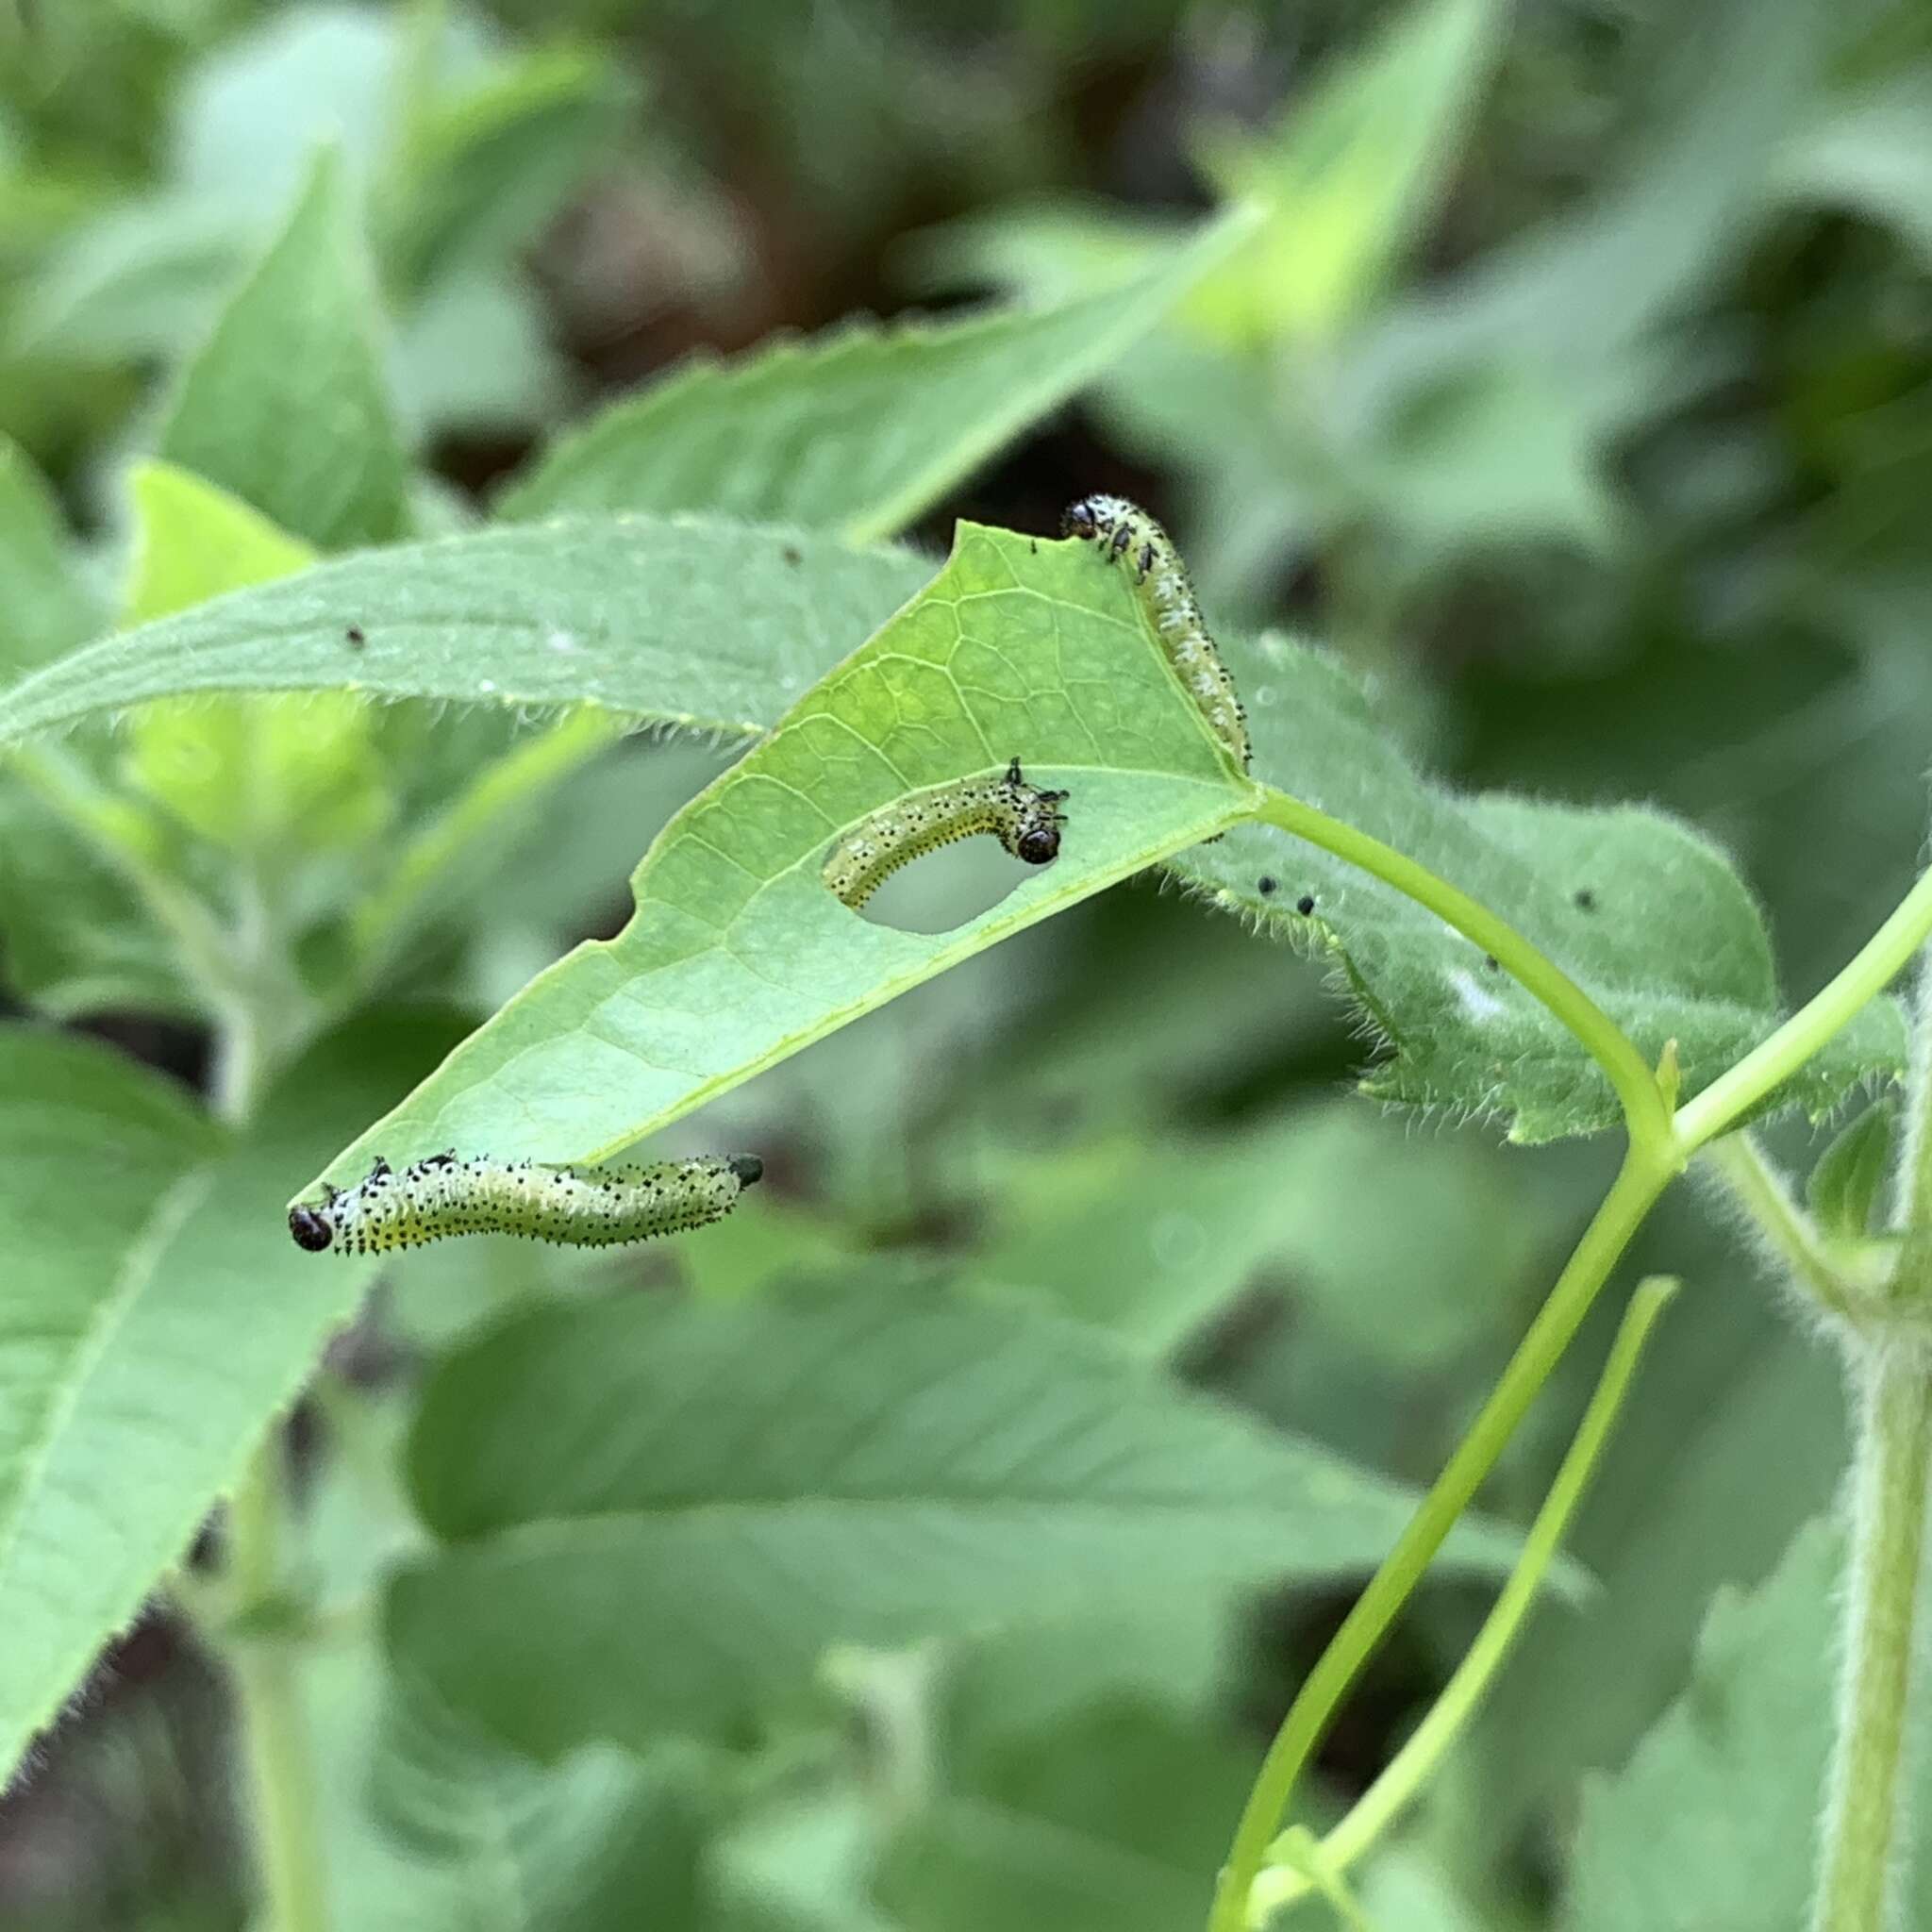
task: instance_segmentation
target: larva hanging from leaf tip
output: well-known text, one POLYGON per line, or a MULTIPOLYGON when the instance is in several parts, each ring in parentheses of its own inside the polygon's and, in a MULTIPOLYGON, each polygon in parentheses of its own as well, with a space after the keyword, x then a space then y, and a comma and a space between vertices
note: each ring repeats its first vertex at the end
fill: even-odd
POLYGON ((297 1204, 289 1210, 289 1229, 297 1245, 309 1252, 382 1253, 463 1234, 495 1232, 585 1247, 619 1244, 704 1225, 731 1211, 743 1189, 760 1180, 763 1163, 757 1156, 709 1157, 583 1174, 570 1168, 458 1158, 452 1149, 394 1170, 379 1157, 363 1181, 345 1191, 328 1187, 321 1204, 297 1204))
POLYGON ((1187 573, 1172 540, 1154 518, 1125 498, 1096 493, 1074 502, 1062 516, 1062 534, 1096 544, 1108 559, 1126 564, 1141 609, 1176 676, 1210 728, 1246 773, 1252 766, 1252 749, 1244 710, 1233 679, 1206 627, 1187 573))
POLYGON ((1058 856, 1063 817, 1057 808, 1069 792, 1038 789, 1025 781, 1017 756, 1002 776, 974 776, 908 793, 862 820, 832 846, 821 874, 827 889, 847 908, 858 911, 891 873, 944 844, 977 834, 994 835, 1009 855, 1032 865, 1044 865, 1058 856))

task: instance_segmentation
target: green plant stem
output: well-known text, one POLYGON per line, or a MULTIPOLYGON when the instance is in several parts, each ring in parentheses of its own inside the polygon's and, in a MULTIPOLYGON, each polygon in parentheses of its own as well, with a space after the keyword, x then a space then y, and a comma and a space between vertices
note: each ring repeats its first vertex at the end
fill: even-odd
MULTIPOLYGON (((299 1644, 285 1617, 254 1615, 273 1606, 281 1585, 283 1491, 281 1431, 275 1424, 258 1444, 227 1507, 225 1589, 228 1617, 212 1634, 233 1675, 251 1799, 252 1832, 263 1897, 265 1932, 329 1932, 319 1795, 302 1694, 299 1644)), ((230 1125, 244 1127, 256 1111, 268 1072, 261 1008, 241 999, 230 1004, 216 1035, 214 1103, 230 1125)), ((251 923, 260 920, 259 940, 270 930, 268 909, 251 877, 242 893, 251 923)))
POLYGON ((1685 1158, 1738 1123, 1816 1054, 1895 978, 1932 932, 1932 871, 1928 871, 1855 957, 1826 986, 1751 1053, 1683 1106, 1675 1118, 1675 1135, 1685 1158))
MULTIPOLYGON (((1386 1633, 1441 1543, 1490 1472, 1652 1204, 1698 1149, 1737 1124, 1803 1065, 1891 981, 1932 930, 1932 873, 1926 874, 1841 972, 1765 1041, 1674 1115, 1673 1099, 1631 1042, 1578 985, 1488 908, 1400 853, 1280 791, 1263 788, 1257 816, 1359 867, 1427 908, 1489 953, 1564 1024, 1605 1070, 1623 1106, 1631 1141, 1614 1184, 1476 1420, 1301 1688, 1251 1790, 1209 1915, 1209 1932, 1243 1932, 1252 1886, 1300 1776, 1341 1699, 1386 1633)), ((1911 1224, 1932 1227, 1932 1203, 1911 1224)), ((1932 1151, 1923 1160, 1932 1185, 1932 1151)))
POLYGON ((1836 1759, 1828 1790, 1814 1922, 1816 1932, 1882 1932, 1899 1875, 1900 1789, 1910 1697, 1919 1588, 1924 1563, 1928 1472, 1932 1472, 1932 1380, 1924 1350, 1907 1340, 1876 1339, 1855 1363, 1854 1518, 1836 1759))
MULTIPOLYGON (((1407 1807, 1463 1731, 1517 1639, 1585 1492, 1624 1405, 1654 1323, 1679 1286, 1672 1277, 1647 1277, 1632 1297, 1595 1390, 1546 1498, 1525 1538, 1524 1550, 1480 1632, 1423 1721, 1376 1780, 1320 1845, 1320 1863, 1310 1869, 1337 1875, 1345 1873, 1407 1807)), ((1315 1879, 1297 1871, 1275 1868, 1262 1873, 1250 1893, 1247 1915, 1254 1923, 1315 1889, 1315 1879)))
POLYGON ((1901 1785, 1912 1696, 1920 1595, 1924 1564, 1928 1483, 1932 1483, 1932 1355, 1913 1330, 1932 1293, 1932 968, 1931 956, 1922 965, 1893 1223, 1903 1237, 1890 1281, 1859 1329, 1839 1324, 1853 1397, 1852 1516, 1833 1769, 1827 1788, 1813 1923, 1816 1932, 1882 1932, 1903 1875, 1901 1785))
POLYGON ((1529 1406, 1570 1341, 1637 1227, 1677 1171, 1673 1161, 1633 1143, 1608 1192, 1478 1416, 1303 1685, 1267 1756, 1245 1806, 1209 1918, 1209 1932, 1244 1932, 1248 1895, 1300 1776, 1341 1699, 1379 1644, 1445 1537, 1487 1477, 1529 1406))
POLYGON ((1920 960, 1904 1128, 1893 1191, 1893 1229, 1900 1237, 1900 1245, 1890 1282, 1890 1299, 1913 1303, 1922 1316, 1932 1304, 1932 946, 1920 960))
MULTIPOLYGON (((228 1636, 225 1654, 237 1689, 266 1925, 270 1932, 327 1932, 324 1855, 319 1826, 320 1802, 302 1698, 297 1647, 276 1618, 261 1635, 245 1630, 228 1636)), ((240 1617, 271 1601, 279 1581, 281 1501, 281 1440, 276 1430, 258 1449, 229 1506, 228 1573, 240 1617)))
POLYGON ((1266 789, 1259 817, 1367 872, 1430 910, 1482 949, 1552 1011, 1603 1068, 1621 1102, 1633 1144, 1658 1148, 1670 1140, 1671 1118, 1656 1075, 1632 1042, 1580 987, 1519 933, 1482 904, 1391 846, 1281 791, 1266 789))
MULTIPOLYGON (((1329 1841, 1317 1840, 1307 1826, 1295 1825, 1285 1832, 1274 1849, 1291 1870, 1297 1889, 1280 1902, 1312 1893, 1321 1895, 1332 1907, 1339 1922, 1351 1932, 1374 1932, 1374 1926, 1348 1888, 1340 1861, 1330 1857, 1329 1841)), ((1263 1873, 1262 1884, 1274 1874, 1263 1873)))
POLYGON ((1842 1314, 1850 1307, 1854 1292, 1832 1261, 1810 1217, 1797 1204, 1784 1179, 1767 1158, 1755 1136, 1746 1130, 1722 1136, 1704 1150, 1703 1159, 1770 1244, 1790 1273, 1805 1285, 1820 1305, 1842 1314))

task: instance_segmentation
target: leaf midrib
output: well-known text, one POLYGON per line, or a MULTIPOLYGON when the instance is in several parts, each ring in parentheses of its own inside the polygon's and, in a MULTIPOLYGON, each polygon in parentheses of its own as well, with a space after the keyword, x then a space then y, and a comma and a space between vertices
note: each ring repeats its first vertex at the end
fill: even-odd
MULTIPOLYGON (((1073 1516, 1154 1518, 1180 1515, 1226 1521, 1250 1519, 1271 1529, 1307 1507, 1308 1498, 1288 1496, 1279 1505, 1246 1497, 1231 1503, 1207 1495, 1133 1495, 1101 1498, 1050 1491, 1000 1494, 909 1491, 874 1494, 773 1493, 749 1496, 688 1498, 527 1517, 511 1523, 438 1537, 445 1552, 499 1553, 528 1542, 536 1555, 558 1543, 601 1542, 603 1539, 689 1524, 757 1522, 792 1512, 855 1519, 871 1513, 882 1518, 935 1508, 966 1516, 1048 1511, 1059 1524, 1073 1516)), ((1347 1478, 1357 1493, 1314 1506, 1344 1514, 1371 1496, 1393 1503, 1400 1493, 1367 1472, 1352 1472, 1347 1478)), ((1284 1476, 1284 1491, 1295 1478, 1284 1476)))
POLYGON ((125 1255, 112 1290, 97 1306, 67 1372, 58 1378, 43 1413, 43 1426, 34 1451, 23 1470, 13 1501, 0 1524, 0 1567, 10 1558, 14 1537, 78 1405, 82 1393, 129 1314, 150 1284, 178 1232, 211 1190, 216 1174, 216 1163, 206 1161, 182 1173, 164 1190, 125 1255))

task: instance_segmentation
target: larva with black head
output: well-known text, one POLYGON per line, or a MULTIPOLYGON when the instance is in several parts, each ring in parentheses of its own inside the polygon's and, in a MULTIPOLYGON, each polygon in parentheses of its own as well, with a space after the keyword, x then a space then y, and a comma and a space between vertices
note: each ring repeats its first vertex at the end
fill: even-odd
POLYGON ((346 1191, 328 1188, 321 1204, 298 1204, 288 1211, 291 1236, 306 1251, 371 1254, 413 1247, 444 1238, 477 1233, 506 1233, 574 1246, 610 1246, 702 1226, 722 1218, 763 1174, 757 1156, 708 1157, 584 1174, 569 1168, 458 1158, 453 1149, 393 1170, 379 1158, 365 1179, 346 1191))
POLYGON ((861 908, 888 875, 941 846, 976 834, 992 834, 1009 855, 1032 865, 1044 865, 1058 856, 1063 817, 1057 808, 1070 794, 1033 787, 1024 778, 1017 757, 1002 775, 971 777, 910 792, 868 816, 833 844, 821 874, 827 889, 850 909, 861 908))
POLYGON ((1062 534, 1096 544, 1105 558, 1127 566, 1136 597, 1174 671, 1211 729, 1246 773, 1252 766, 1252 750, 1244 709, 1233 679, 1208 631, 1187 573, 1173 541, 1153 516, 1123 497, 1096 493, 1074 502, 1062 516, 1062 534))

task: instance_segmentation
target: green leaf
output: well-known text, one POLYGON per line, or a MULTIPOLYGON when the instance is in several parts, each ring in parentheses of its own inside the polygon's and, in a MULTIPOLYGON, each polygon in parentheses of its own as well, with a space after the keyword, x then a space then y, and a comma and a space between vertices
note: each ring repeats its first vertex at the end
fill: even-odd
POLYGON ((707 510, 841 531, 855 541, 900 530, 1000 447, 1101 375, 1250 231, 1250 217, 1238 213, 1212 225, 1190 242, 1156 254, 1150 266, 1106 291, 1035 309, 1009 308, 938 325, 846 326, 803 343, 767 347, 732 365, 697 364, 675 374, 562 438, 499 504, 503 516, 523 519, 586 509, 707 510))
MULTIPOLYGON (((392 804, 378 762, 369 707, 346 693, 322 693, 310 698, 171 699, 142 708, 132 721, 126 767, 130 781, 203 838, 231 849, 274 854, 355 844, 372 836, 387 819, 392 804)), ((315 555, 238 498, 169 463, 145 463, 132 472, 136 559, 128 609, 136 622, 165 617, 225 591, 298 574, 315 555)))
POLYGON ((0 937, 4 937, 4 981, 8 991, 42 1012, 58 1018, 116 1009, 196 1018, 196 1004, 184 988, 175 951, 130 898, 125 880, 108 866, 65 811, 29 791, 9 773, 0 790, 0 937))
POLYGON ((1295 95, 1283 126, 1261 136, 1224 135, 1201 143, 1208 165, 1226 195, 1249 194, 1268 209, 1266 224, 1254 246, 1190 304, 1189 319, 1210 333, 1258 345, 1333 338, 1357 318, 1385 280, 1399 250, 1425 216, 1441 182, 1497 42, 1493 0, 1428 0, 1394 21, 1360 60, 1323 75, 1311 96, 1295 95))
POLYGON ((992 1178, 1002 1228, 977 1259, 975 1274, 997 1292, 1032 1295, 1154 1353, 1173 1347, 1272 1261, 1271 1275, 1292 1283, 1299 1314, 1345 1338, 1353 1352, 1410 1374, 1451 1356, 1505 1313, 1507 1292, 1558 1232, 1550 1209, 1494 1152, 1460 1139, 1421 1140, 1349 1100, 1246 1124, 1240 1136, 1147 1141, 1142 1135, 1062 1150, 1016 1147, 992 1178))
POLYGON ((360 1173, 376 1152, 397 1161, 450 1146, 488 1148, 498 1158, 601 1159, 951 965, 1234 821, 1252 797, 1170 672, 1139 615, 1124 573, 1105 568, 1077 541, 1046 543, 962 523, 953 557, 936 580, 663 829, 633 878, 638 912, 616 939, 581 946, 514 998, 441 1071, 331 1166, 331 1179, 360 1173), (1002 766, 1019 755, 1034 784, 1072 789, 1061 855, 989 910, 941 936, 903 932, 851 913, 822 883, 820 862, 835 838, 905 791, 1002 766))
MULTIPOLYGON (((1586 1791, 1567 1915, 1567 1932, 1798 1932, 1808 1924, 1820 1801, 1829 1754, 1842 1544, 1830 1524, 1820 1522, 1800 1532, 1773 1576, 1751 1597, 1724 1591, 1709 1611, 1687 1695, 1656 1726, 1618 1775, 1592 1779, 1586 1791)), ((1923 1924, 1932 1905, 1932 1874, 1920 1859, 1898 1923, 1923 1924)), ((1922 1761, 1912 1782, 1910 1802, 1921 1819, 1932 1808, 1932 1771, 1922 1761)))
POLYGON ((551 1932, 558 1926, 611 1926, 633 1923, 638 1902, 648 1901, 652 1927, 697 1932, 704 1822, 683 1753, 659 1751, 648 1759, 605 1745, 589 1745, 548 1766, 507 1750, 450 1713, 420 1681, 409 1658, 391 1657, 382 1715, 373 1728, 341 1742, 360 1749, 364 1780, 357 1794, 408 1863, 391 1882, 376 1908, 407 1932, 551 1932))
POLYGON ((384 541, 406 527, 406 469, 371 322, 379 306, 334 151, 323 153, 283 229, 228 302, 204 346, 184 373, 160 436, 159 454, 243 498, 282 528, 325 549, 384 541))
MULTIPOLYGON (((1487 794, 1458 800, 1413 772, 1339 664, 1301 646, 1272 638, 1231 643, 1226 654, 1248 702, 1257 776, 1387 841, 1498 911, 1582 985, 1653 1062, 1675 1041, 1688 1099, 1769 1034, 1782 1018, 1774 964, 1760 911, 1724 857, 1690 828, 1645 808, 1586 809, 1487 794)), ((1322 957, 1389 1055, 1370 1072, 1364 1090, 1379 1098, 1507 1121, 1511 1140, 1535 1142, 1614 1126, 1622 1116, 1605 1076, 1545 1008, 1429 911, 1322 852, 1263 825, 1247 825, 1174 861, 1174 869, 1224 908, 1253 919, 1322 957)), ((1866 1078, 1892 1078, 1903 1067, 1906 1033, 1896 1003, 1885 998, 1870 1008, 1776 1094, 1774 1104, 1822 1116, 1866 1078)))
POLYGON ((627 98, 608 61, 577 49, 552 46, 517 56, 454 98, 435 102, 409 142, 382 223, 385 257, 408 287, 421 287, 456 272, 500 265, 535 236, 573 194, 619 130, 627 98))
POLYGON ((13 677, 53 658, 94 633, 101 625, 101 606, 80 573, 78 557, 49 490, 29 458, 11 440, 0 435, 0 581, 7 588, 0 608, 0 671, 13 677))
POLYGON ((1138 1706, 1123 1705, 1011 1743, 954 1780, 950 1789, 899 1829, 882 1860, 875 1892, 889 1913, 914 1932, 1165 1932, 1204 1921, 1233 1819, 1238 1814, 1256 1765, 1227 1740, 1138 1706))
POLYGON ((813 1790, 791 1801, 748 1812, 715 1840, 708 1864, 716 1885, 723 1926, 733 1932, 907 1932, 874 1907, 867 1893, 880 1828, 875 1799, 856 1778, 848 1778, 827 1789, 813 1790))
MULTIPOLYGON (((35 1729, 54 1714, 99 1643, 137 1608, 146 1578, 108 1614, 77 1619, 79 1606, 97 1594, 96 1564, 117 1554, 83 1533, 97 1501, 120 1496, 124 1477, 103 1445, 78 1467, 66 1467, 60 1453, 88 1376, 115 1344, 128 1280, 138 1281, 149 1251, 168 1240, 200 1193, 205 1167, 220 1156, 224 1141, 183 1091, 98 1044, 15 1026, 0 1030, 0 1156, 9 1181, 0 1199, 0 1242, 8 1257, 8 1292, 0 1309, 0 1597, 8 1607, 9 1641, 0 1661, 0 1762, 10 1770, 35 1729), (66 1518, 67 1537, 50 1533, 49 1518, 66 1518)), ((139 1488, 139 1469, 124 1473, 139 1488)))
POLYGON ((1127 1601, 1088 1607, 1085 1613, 988 1632, 949 1651, 944 1704, 956 1754, 997 1750, 1025 1734, 1058 1727, 1097 1706, 1133 1701, 1179 1714, 1211 1711, 1224 1688, 1229 1633, 1245 1608, 1238 1587, 1222 1597, 1204 1591, 1188 1600, 1127 1601))
POLYGON ((1897 1120, 1896 1107, 1882 1101, 1864 1110, 1839 1133, 1815 1164, 1807 1186, 1808 1204, 1824 1231, 1844 1241, 1864 1241, 1874 1229, 1874 1214, 1887 1175, 1890 1172, 1897 1120))
POLYGON ((1636 345, 1674 308, 1688 306, 1699 285, 1751 233, 1779 146, 1815 102, 1828 9, 1809 4, 1767 10, 1749 0, 1724 0, 1702 9, 1669 44, 1657 124, 1623 169, 1588 201, 1515 234, 1453 277, 1426 288, 1365 345, 1372 381, 1431 385, 1454 365, 1509 363, 1539 369, 1595 398, 1595 420, 1607 431, 1623 414, 1654 409, 1655 396, 1629 397, 1616 354, 1636 345), (1624 410, 1604 408, 1616 395, 1624 410))
POLYGON ((1291 1236, 1300 1203, 1280 1186, 1283 1159, 1300 1135, 1298 1120, 1284 1131, 1253 1133, 1226 1142, 1174 1141, 1148 1146, 1137 1134, 1068 1149, 1018 1149, 991 1180, 1003 1228, 979 1257, 974 1273, 991 1295, 1016 1295, 1109 1330, 1127 1344, 1154 1356, 1174 1349, 1240 1289, 1258 1265, 1291 1236))
MULTIPOLYGON (((456 1356, 431 1381, 412 1441, 408 1468, 416 1504, 445 1554, 400 1575, 390 1599, 391 1644, 408 1647, 441 1697, 518 1746, 545 1756, 591 1737, 641 1742, 671 1727, 709 1727, 797 1695, 832 1641, 888 1642, 1134 1599, 1162 1602, 1267 1575, 1334 1576, 1360 1567, 1385 1547, 1407 1514, 1404 1492, 1306 1442, 1278 1436, 1158 1378, 1087 1330, 1021 1311, 867 1293, 722 1308, 635 1299, 533 1312, 456 1356)), ((1460 1539, 1461 1561, 1498 1557, 1507 1540, 1475 1527, 1460 1539)))
POLYGON ((191 692, 349 689, 382 697, 429 697, 502 706, 591 703, 638 719, 742 737, 760 731, 928 579, 932 565, 907 551, 856 549, 834 540, 710 520, 615 517, 485 531, 355 556, 97 642, 53 664, 0 697, 0 743, 155 697, 191 692))
POLYGON ((404 1737, 384 1700, 392 1690, 380 1651, 360 1641, 310 1653, 301 1674, 322 1788, 320 1809, 332 1923, 371 1932, 584 1932, 629 1924, 638 1899, 651 1901, 653 1932, 695 1932, 695 1919, 677 1910, 695 1893, 698 1820, 671 1765, 592 1745, 547 1767, 511 1754, 473 1734, 414 1726, 404 1737))
POLYGON ((238 1474, 269 1421, 293 1398, 325 1336, 351 1313, 375 1269, 365 1262, 315 1271, 289 1240, 282 1205, 291 1175, 304 1172, 453 1034, 446 1017, 368 1022, 323 1042, 289 1073, 248 1137, 228 1144, 183 1095, 100 1048, 20 1028, 0 1029, 0 1252, 8 1256, 8 1288, 0 1333, 0 1600, 7 1607, 8 1642, 0 1648, 0 1767, 11 1768, 36 1732, 52 1721, 101 1644, 126 1623, 238 1474))
POLYGON ((125 622, 136 625, 176 613, 220 594, 297 574, 314 562, 317 554, 309 543, 291 536, 238 496, 171 462, 150 460, 134 465, 128 478, 135 519, 132 578, 126 596, 125 622))
POLYGON ((248 259, 251 227, 229 205, 201 194, 173 192, 120 204, 66 235, 39 267, 22 278, 17 307, 9 318, 7 347, 16 355, 35 354, 58 362, 95 364, 176 355, 203 335, 221 307, 222 292, 248 259))

